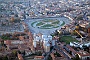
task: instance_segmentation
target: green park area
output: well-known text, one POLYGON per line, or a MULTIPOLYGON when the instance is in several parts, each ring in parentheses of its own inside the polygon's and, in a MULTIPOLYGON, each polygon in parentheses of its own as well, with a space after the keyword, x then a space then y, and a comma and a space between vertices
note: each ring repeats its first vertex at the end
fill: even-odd
POLYGON ((31 23, 31 26, 35 28, 36 27, 42 29, 48 29, 57 28, 64 25, 66 23, 64 21, 60 21, 56 19, 45 19, 43 20, 35 21, 31 23))
POLYGON ((40 26, 44 24, 43 22, 40 22, 36 24, 36 26, 40 26))
POLYGON ((63 22, 60 26, 66 25, 65 24, 64 20, 63 22))
POLYGON ((40 27, 46 28, 44 27, 50 27, 54 26, 50 24, 46 24, 40 27))
POLYGON ((62 42, 66 42, 64 43, 69 44, 71 42, 78 42, 78 40, 77 40, 71 36, 62 36, 60 40, 62 42))
POLYGON ((59 24, 61 22, 59 20, 55 20, 57 21, 52 22, 52 24, 59 24))

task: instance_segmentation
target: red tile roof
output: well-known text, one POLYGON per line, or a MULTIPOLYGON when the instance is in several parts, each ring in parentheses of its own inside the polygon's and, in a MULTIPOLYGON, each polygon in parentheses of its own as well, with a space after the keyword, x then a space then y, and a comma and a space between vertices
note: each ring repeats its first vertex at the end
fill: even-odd
POLYGON ((18 59, 20 60, 24 60, 21 54, 18 54, 18 59))
POLYGON ((66 45, 70 50, 71 51, 74 53, 77 53, 73 48, 68 45, 66 45))
POLYGON ((38 58, 43 59, 45 57, 43 56, 36 56, 33 58, 38 58))
POLYGON ((3 42, 6 44, 9 45, 11 44, 11 41, 9 40, 7 40, 3 42))
POLYGON ((79 54, 81 56, 90 56, 90 53, 89 53, 85 51, 81 50, 78 52, 76 53, 79 54))

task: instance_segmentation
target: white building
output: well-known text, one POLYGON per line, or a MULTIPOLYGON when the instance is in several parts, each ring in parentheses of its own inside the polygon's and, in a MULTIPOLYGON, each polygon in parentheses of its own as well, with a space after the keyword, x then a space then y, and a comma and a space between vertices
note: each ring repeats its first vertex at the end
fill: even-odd
POLYGON ((84 43, 72 42, 74 43, 70 42, 70 46, 78 47, 83 48, 83 44, 84 45, 88 47, 90 46, 90 42, 86 43, 84 43))
POLYGON ((52 40, 52 36, 48 35, 50 36, 44 35, 39 35, 34 33, 34 36, 33 45, 36 49, 38 42, 41 46, 43 42, 43 47, 45 52, 49 52, 50 50, 50 46, 52 45, 53 47, 55 44, 55 40, 52 40), (51 45, 50 44, 51 41, 51 45))
POLYGON ((49 52, 50 50, 50 44, 46 44, 45 47, 44 51, 45 49, 45 52, 49 52))

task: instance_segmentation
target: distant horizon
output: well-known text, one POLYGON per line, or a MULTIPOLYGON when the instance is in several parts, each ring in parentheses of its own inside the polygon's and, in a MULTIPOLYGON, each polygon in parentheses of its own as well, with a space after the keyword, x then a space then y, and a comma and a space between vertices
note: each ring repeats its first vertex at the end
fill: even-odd
MULTIPOLYGON (((33 1, 31 0, 0 0, 1 1, 33 1)), ((34 0, 37 1, 46 1, 44 0, 34 0)), ((63 1, 61 0, 54 0, 56 1, 63 1)), ((88 1, 90 0, 84 0, 83 1, 88 1)), ((77 1, 79 0, 73 0, 73 1, 77 1)), ((67 0, 62 0, 65 1, 69 1, 67 0)), ((52 0, 50 0, 50 1, 54 1, 52 0)), ((78 1, 82 1, 82 0, 80 0, 78 1)), ((45 0, 47 1, 49 1, 47 0, 45 0)))

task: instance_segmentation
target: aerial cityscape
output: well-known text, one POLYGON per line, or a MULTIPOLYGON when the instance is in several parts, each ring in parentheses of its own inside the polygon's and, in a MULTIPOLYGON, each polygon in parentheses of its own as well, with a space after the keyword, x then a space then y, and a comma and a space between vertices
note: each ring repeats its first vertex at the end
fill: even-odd
POLYGON ((0 0, 0 60, 90 60, 90 0, 0 0))

